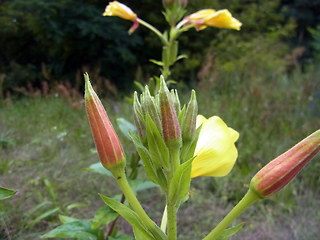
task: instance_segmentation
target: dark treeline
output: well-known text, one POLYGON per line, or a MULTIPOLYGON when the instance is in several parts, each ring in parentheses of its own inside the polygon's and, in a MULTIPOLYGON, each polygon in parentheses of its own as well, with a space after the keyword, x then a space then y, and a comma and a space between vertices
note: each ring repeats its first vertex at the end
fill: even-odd
MULTIPOLYGON (((144 79, 154 74, 159 74, 158 69, 149 62, 151 58, 160 59, 161 51, 161 44, 158 39, 141 26, 131 37, 127 32, 132 23, 116 17, 103 17, 102 14, 108 2, 104 0, 1 0, 0 5, 0 73, 2 77, 2 91, 6 91, 26 85, 40 86, 42 81, 48 82, 50 86, 66 80, 80 88, 82 84, 77 83, 81 72, 88 71, 104 79, 121 90, 129 89, 135 79, 141 80, 142 75, 144 79)), ((173 77, 178 80, 186 82, 195 81, 199 76, 199 72, 205 60, 212 58, 210 64, 222 71, 245 71, 262 66, 267 70, 286 69, 290 63, 295 64, 302 59, 309 63, 319 58, 320 42, 320 13, 320 0, 274 0, 270 1, 256 0, 232 0, 228 1, 216 0, 189 0, 188 14, 203 8, 212 8, 217 9, 228 8, 236 18, 240 20, 243 24, 241 31, 217 29, 209 29, 199 32, 192 30, 180 38, 180 51, 191 56, 186 60, 178 63, 173 72, 173 77), (289 61, 284 62, 284 56, 289 56, 289 61)), ((147 0, 139 1, 125 0, 124 2, 143 19, 151 23, 161 30, 165 29, 166 25, 162 17, 162 1, 147 0)))

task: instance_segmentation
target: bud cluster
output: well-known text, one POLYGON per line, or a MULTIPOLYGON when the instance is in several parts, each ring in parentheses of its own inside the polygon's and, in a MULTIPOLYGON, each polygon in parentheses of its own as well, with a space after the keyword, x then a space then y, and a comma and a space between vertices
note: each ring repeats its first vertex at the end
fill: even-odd
POLYGON ((144 164, 146 172, 151 179, 165 189, 167 185, 167 178, 168 174, 173 172, 183 163, 193 157, 194 151, 190 146, 196 144, 198 132, 196 129, 196 121, 198 109, 195 93, 193 90, 189 104, 181 109, 181 106, 178 94, 176 90, 169 91, 163 77, 161 75, 160 84, 160 91, 154 96, 151 95, 147 85, 144 91, 140 96, 135 92, 134 97, 133 109, 134 121, 137 128, 138 136, 131 136, 138 150, 140 156, 144 164))

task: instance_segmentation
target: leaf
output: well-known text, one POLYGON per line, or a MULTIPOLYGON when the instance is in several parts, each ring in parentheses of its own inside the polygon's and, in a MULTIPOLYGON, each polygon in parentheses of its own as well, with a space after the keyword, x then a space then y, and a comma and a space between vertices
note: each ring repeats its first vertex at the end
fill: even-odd
POLYGON ((85 168, 84 170, 93 172, 101 174, 105 176, 112 177, 113 177, 112 173, 103 167, 101 163, 99 162, 97 163, 92 164, 88 167, 90 168, 85 168))
POLYGON ((98 238, 99 231, 91 229, 91 225, 89 221, 85 220, 79 220, 77 221, 69 222, 61 225, 47 233, 41 236, 41 238, 58 238, 56 237, 65 238, 76 238, 92 240, 97 240, 98 238))
POLYGON ((107 225, 118 217, 118 213, 117 213, 107 206, 102 206, 104 207, 99 208, 95 214, 95 215, 91 223, 92 230, 93 229, 95 229, 102 225, 107 225))
POLYGON ((159 130, 156 125, 151 118, 149 114, 147 114, 146 117, 146 128, 148 144, 149 152, 150 153, 153 164, 158 165, 156 166, 162 167, 166 170, 169 170, 169 151, 165 143, 163 138, 160 133, 159 130))
POLYGON ((147 236, 149 236, 152 240, 152 235, 147 228, 143 222, 137 214, 132 210, 130 208, 111 198, 106 197, 101 194, 99 194, 102 199, 105 203, 107 205, 115 211, 119 213, 123 218, 131 224, 133 228, 136 228, 140 231, 138 232, 142 232, 147 236))
POLYGON ((2 187, 0 187, 0 200, 6 199, 12 197, 17 191, 9 189, 2 187))
POLYGON ((188 55, 184 54, 180 55, 179 55, 176 60, 177 61, 183 59, 187 59, 188 57, 188 55))
POLYGON ((75 203, 73 203, 67 206, 66 209, 69 210, 73 209, 74 208, 81 207, 85 207, 89 205, 87 203, 77 202, 75 203))
POLYGON ((45 212, 39 216, 37 217, 29 223, 26 227, 27 228, 31 228, 36 224, 42 220, 54 214, 61 209, 58 207, 51 209, 45 212))
POLYGON ((25 214, 28 218, 29 217, 37 211, 43 207, 47 205, 51 205, 53 203, 50 201, 45 201, 41 203, 35 206, 35 207, 25 214))
POLYGON ((64 223, 68 223, 73 222, 81 220, 79 219, 63 215, 59 215, 59 218, 60 222, 64 224, 64 223))
POLYGON ((169 51, 170 55, 169 64, 172 65, 177 61, 178 47, 178 43, 179 42, 175 41, 171 44, 169 51))
POLYGON ((222 240, 228 240, 231 236, 235 234, 243 227, 244 223, 241 223, 236 226, 226 229, 221 233, 217 239, 222 240))
POLYGON ((191 171, 192 163, 193 159, 190 159, 190 160, 180 165, 175 172, 171 182, 170 185, 169 198, 170 202, 176 203, 183 200, 187 195, 190 187, 191 177, 191 171))
POLYGON ((144 91, 144 88, 142 84, 136 81, 134 81, 135 86, 142 92, 144 91))
POLYGON ((117 236, 110 236, 109 235, 108 240, 135 240, 135 239, 128 235, 120 232, 119 232, 115 235, 117 236))
POLYGON ((153 166, 152 160, 150 155, 148 149, 144 147, 137 136, 130 133, 129 134, 137 150, 145 169, 145 171, 149 179, 155 183, 158 184, 158 178, 156 173, 155 166, 153 166))
POLYGON ((162 61, 158 61, 153 59, 148 60, 156 65, 161 66, 163 66, 164 65, 162 61))
POLYGON ((117 118, 117 123, 121 132, 129 139, 130 139, 129 133, 128 133, 129 131, 136 134, 137 133, 137 129, 135 125, 123 118, 117 118))

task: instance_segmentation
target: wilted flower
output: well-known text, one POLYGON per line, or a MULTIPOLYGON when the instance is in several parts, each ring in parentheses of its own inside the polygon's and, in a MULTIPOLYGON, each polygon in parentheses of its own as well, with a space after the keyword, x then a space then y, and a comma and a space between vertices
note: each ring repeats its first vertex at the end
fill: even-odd
POLYGON ((213 9, 205 9, 194 13, 186 17, 187 24, 194 24, 197 30, 202 30, 208 27, 227 28, 231 29, 240 30, 242 23, 238 20, 232 17, 231 13, 226 9, 221 10, 217 11, 213 9))
POLYGON ((279 156, 269 163, 264 167, 255 175, 251 181, 250 188, 255 192, 262 198, 270 196, 276 193, 289 183, 310 160, 319 152, 320 148, 320 130, 318 130, 297 144, 286 152, 279 156))
POLYGON ((118 2, 119 1, 113 1, 108 4, 103 15, 104 16, 117 16, 124 19, 132 21, 134 23, 132 27, 130 28, 129 33, 133 33, 137 28, 139 25, 137 16, 130 8, 123 4, 118 2))
POLYGON ((125 154, 123 150, 122 146, 102 104, 97 95, 94 91, 89 80, 88 74, 85 74, 85 78, 86 82, 85 87, 85 101, 86 109, 89 120, 91 127, 94 139, 101 162, 104 167, 109 170, 113 173, 118 170, 123 170, 125 165, 125 154))
POLYGON ((213 176, 218 177, 227 175, 231 170, 237 158, 238 154, 237 150, 234 143, 236 142, 239 137, 239 133, 226 125, 220 117, 214 116, 208 119, 198 114, 197 121, 197 129, 201 124, 201 129, 195 152, 194 154, 195 158, 192 163, 192 167, 191 176, 192 178, 200 176, 213 176))

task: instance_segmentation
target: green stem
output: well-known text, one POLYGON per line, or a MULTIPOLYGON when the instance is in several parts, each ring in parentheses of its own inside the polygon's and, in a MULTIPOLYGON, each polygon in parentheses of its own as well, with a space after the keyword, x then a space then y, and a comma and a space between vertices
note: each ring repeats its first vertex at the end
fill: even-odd
POLYGON ((163 43, 167 43, 167 40, 166 40, 161 32, 150 24, 139 18, 136 20, 142 25, 146 27, 156 34, 161 40, 163 43))
POLYGON ((176 214, 177 210, 174 204, 168 203, 167 208, 167 212, 168 234, 168 240, 176 240, 177 238, 177 233, 176 218, 176 214))
POLYGON ((119 175, 115 176, 115 177, 123 192, 130 204, 132 208, 137 214, 139 216, 146 226, 156 239, 165 239, 166 237, 164 233, 161 230, 149 217, 144 210, 132 191, 126 178, 124 171, 122 171, 119 175))
POLYGON ((218 225, 202 240, 217 240, 217 238, 234 220, 236 218, 248 207, 252 204, 259 199, 260 199, 259 196, 250 189, 249 189, 245 196, 240 200, 240 201, 218 225))

